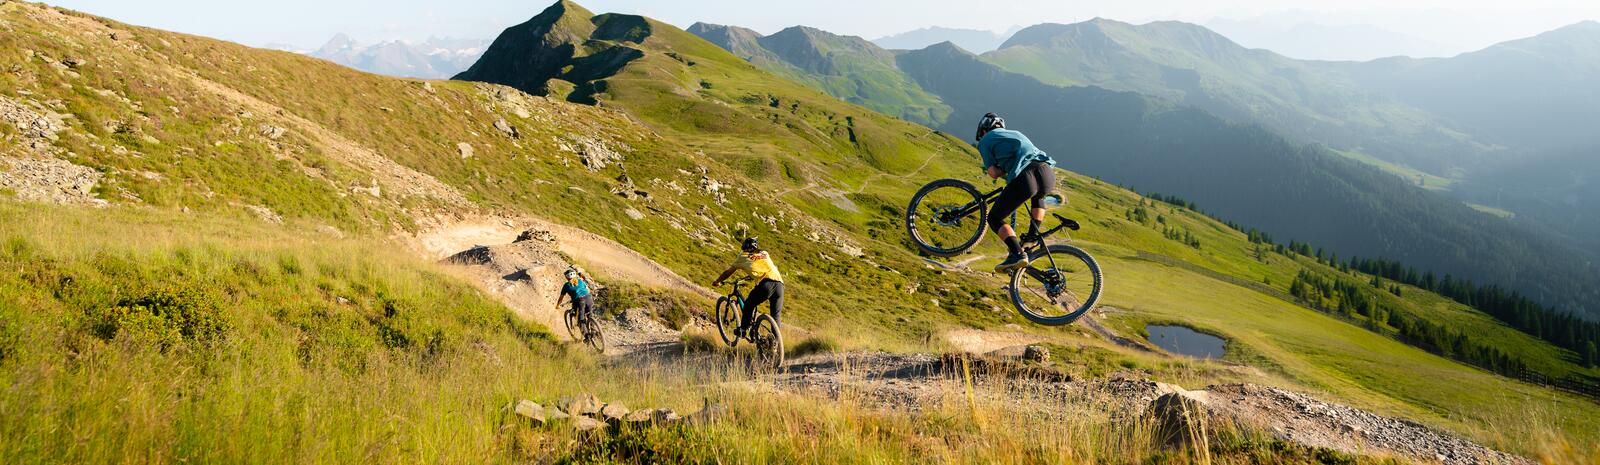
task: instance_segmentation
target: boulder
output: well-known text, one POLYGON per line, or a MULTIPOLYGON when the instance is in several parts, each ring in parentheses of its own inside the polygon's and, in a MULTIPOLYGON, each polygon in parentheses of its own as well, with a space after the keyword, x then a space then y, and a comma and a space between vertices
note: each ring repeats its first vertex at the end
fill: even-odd
POLYGON ((536 426, 541 426, 547 422, 546 412, 543 406, 529 400, 521 400, 515 404, 514 411, 516 415, 526 418, 536 426))
POLYGON ((495 129, 511 138, 515 139, 520 137, 518 129, 502 118, 496 120, 493 125, 495 129))
POLYGON ((594 395, 585 393, 580 395, 562 398, 556 402, 556 406, 562 411, 575 417, 600 413, 604 404, 594 395))
POLYGON ((1051 358, 1050 350, 1046 347, 1038 345, 1029 345, 1024 349, 1023 358, 1025 360, 1041 363, 1048 362, 1051 358))
POLYGON ((608 403, 600 409, 600 417, 608 422, 621 422, 630 412, 629 408, 619 403, 608 403))
POLYGON ((1154 439, 1159 443, 1169 446, 1177 446, 1189 443, 1199 436, 1208 426, 1210 412, 1208 392, 1204 391, 1179 391, 1159 396, 1147 410, 1153 417, 1154 439))
POLYGON ((683 417, 679 416, 676 412, 670 409, 663 408, 659 408, 652 411, 652 419, 657 425, 674 423, 680 421, 683 417))
POLYGON ((272 140, 278 139, 287 134, 287 129, 285 128, 268 124, 262 124, 259 128, 259 132, 262 136, 272 140))
POLYGON ((579 415, 572 417, 572 427, 579 432, 592 432, 603 431, 607 426, 607 424, 591 417, 579 415))
POLYGON ((468 143, 462 142, 463 143, 458 143, 457 147, 460 158, 465 159, 472 158, 475 154, 474 148, 468 143))
POLYGON ((518 243, 530 241, 555 242, 556 238, 554 234, 548 231, 532 229, 521 232, 514 241, 518 243))

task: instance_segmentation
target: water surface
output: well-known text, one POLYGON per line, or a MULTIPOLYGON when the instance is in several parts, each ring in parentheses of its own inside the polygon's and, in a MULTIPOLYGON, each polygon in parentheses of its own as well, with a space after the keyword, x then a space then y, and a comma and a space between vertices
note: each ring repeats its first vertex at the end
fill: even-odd
POLYGON ((1215 336, 1195 331, 1189 327, 1170 325, 1148 325, 1146 328, 1149 335, 1149 341, 1159 347, 1169 352, 1175 353, 1197 358, 1212 359, 1221 357, 1224 353, 1225 341, 1215 336))

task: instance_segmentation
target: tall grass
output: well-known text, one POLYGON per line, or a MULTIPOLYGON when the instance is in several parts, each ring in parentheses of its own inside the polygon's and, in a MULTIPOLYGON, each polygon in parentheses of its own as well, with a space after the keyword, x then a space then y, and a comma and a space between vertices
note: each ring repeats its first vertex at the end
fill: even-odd
MULTIPOLYGON (((287 229, 257 227, 245 219, 174 217, 169 211, 137 209, 80 210, 0 204, 0 364, 0 455, 8 463, 509 463, 521 462, 734 463, 1198 463, 1212 451, 1169 450, 1150 443, 1149 419, 1109 414, 1110 398, 1064 397, 1050 390, 1027 391, 956 375, 929 383, 967 388, 942 390, 941 400, 915 412, 880 410, 867 396, 845 392, 834 398, 774 389, 736 360, 715 355, 644 363, 609 363, 554 343, 544 329, 515 319, 511 312, 464 284, 381 243, 333 239, 287 229), (520 398, 546 402, 584 391, 634 407, 665 407, 688 413, 711 401, 729 407, 726 420, 702 426, 617 431, 600 437, 582 436, 560 427, 535 428, 515 421, 504 407, 520 398), (215 316, 215 325, 192 325, 191 313, 215 316)), ((1270 457, 1298 458, 1291 447, 1270 457)))

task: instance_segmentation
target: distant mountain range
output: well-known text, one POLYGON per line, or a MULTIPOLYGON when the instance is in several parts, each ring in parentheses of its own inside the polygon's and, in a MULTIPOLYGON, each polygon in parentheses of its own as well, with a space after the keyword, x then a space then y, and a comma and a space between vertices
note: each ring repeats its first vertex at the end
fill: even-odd
POLYGON ((875 39, 872 42, 883 48, 894 50, 913 50, 920 49, 943 42, 951 42, 963 49, 977 53, 983 53, 997 49, 1004 41, 1021 28, 1017 27, 1007 31, 998 33, 993 31, 938 27, 929 27, 875 39))
POLYGON ((370 73, 400 77, 435 79, 446 79, 468 68, 478 59, 489 44, 488 39, 431 38, 423 42, 390 41, 368 44, 358 42, 342 32, 336 35, 317 50, 305 50, 282 44, 269 44, 264 47, 309 55, 370 73))
POLYGON ((1586 253, 1541 227, 1520 228, 1371 167, 1347 159, 1327 146, 1440 169, 1483 165, 1490 154, 1511 155, 1477 140, 1491 137, 1452 130, 1454 122, 1366 84, 1379 76, 1351 70, 1352 64, 1297 61, 1267 51, 1247 49, 1199 26, 1172 22, 1135 26, 1103 19, 1072 25, 1041 25, 1019 31, 997 51, 979 57, 947 41, 918 51, 887 52, 860 41, 802 27, 779 47, 763 44, 760 35, 725 27, 704 26, 690 30, 780 75, 803 74, 797 81, 889 114, 905 115, 912 106, 874 94, 813 84, 821 79, 867 80, 851 70, 872 62, 871 81, 906 82, 905 88, 936 97, 947 114, 917 120, 963 138, 970 134, 973 115, 997 110, 1063 160, 1064 167, 1142 190, 1181 195, 1220 215, 1279 235, 1324 245, 1342 255, 1383 256, 1481 281, 1505 283, 1541 299, 1583 309, 1585 297, 1600 292, 1586 277, 1594 276, 1593 251, 1586 253), (1486 267, 1478 257, 1506 257, 1502 263, 1486 267), (881 60, 885 53, 895 54, 892 65, 881 60), (838 44, 853 44, 845 53, 838 44))
POLYGON ((1456 54, 1451 47, 1422 38, 1367 24, 1332 25, 1309 21, 1298 21, 1286 23, 1256 19, 1241 20, 1218 18, 1203 23, 1206 27, 1219 33, 1246 47, 1270 50, 1289 57, 1308 60, 1363 61, 1396 56, 1417 57, 1442 57, 1456 54))
POLYGON ((951 112, 951 108, 941 102, 937 96, 927 93, 896 69, 894 53, 858 37, 837 35, 814 28, 796 26, 765 36, 745 28, 700 23, 696 23, 687 30, 771 72, 825 91, 841 99, 885 113, 930 126, 938 126, 951 112))

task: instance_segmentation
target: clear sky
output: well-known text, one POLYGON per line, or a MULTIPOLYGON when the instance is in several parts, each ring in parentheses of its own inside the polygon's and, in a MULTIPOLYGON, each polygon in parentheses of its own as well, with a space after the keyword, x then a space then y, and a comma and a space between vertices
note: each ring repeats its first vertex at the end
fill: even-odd
MULTIPOLYGON (((797 23, 870 39, 927 26, 940 26, 995 30, 1044 22, 1075 22, 1099 16, 1138 23, 1167 19, 1203 23, 1214 18, 1310 21, 1332 25, 1365 24, 1401 32, 1465 50, 1530 35, 1583 20, 1600 20, 1600 0, 1093 0, 814 0, 790 1, 730 0, 579 0, 590 11, 642 14, 684 27, 697 21, 740 25, 769 33, 797 23)), ((249 45, 276 43, 313 48, 340 31, 366 42, 397 39, 420 40, 430 37, 492 38, 506 27, 524 21, 551 3, 544 0, 280 0, 271 2, 227 0, 45 0, 49 3, 136 24, 230 40, 249 45)))

